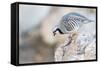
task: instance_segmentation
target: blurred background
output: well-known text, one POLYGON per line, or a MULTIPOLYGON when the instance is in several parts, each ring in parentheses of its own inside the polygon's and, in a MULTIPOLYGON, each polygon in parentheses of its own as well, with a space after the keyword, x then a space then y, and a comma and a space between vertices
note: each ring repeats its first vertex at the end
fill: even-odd
MULTIPOLYGON (((60 37, 60 39, 56 37, 53 36, 52 30, 57 23, 59 23, 59 22, 64 15, 71 12, 76 12, 81 14, 95 21, 96 15, 96 11, 95 9, 85 8, 68 7, 59 7, 53 6, 55 7, 50 6, 46 6, 32 5, 20 5, 19 8, 19 62, 20 64, 27 63, 36 63, 49 62, 53 62, 55 61, 54 56, 55 51, 56 47, 60 40, 62 43, 65 39, 66 41, 66 37, 60 37)), ((85 29, 83 27, 83 29, 80 30, 84 31, 82 30, 84 29, 84 30, 92 32, 96 33, 95 32, 95 23, 93 23, 93 24, 85 29)))

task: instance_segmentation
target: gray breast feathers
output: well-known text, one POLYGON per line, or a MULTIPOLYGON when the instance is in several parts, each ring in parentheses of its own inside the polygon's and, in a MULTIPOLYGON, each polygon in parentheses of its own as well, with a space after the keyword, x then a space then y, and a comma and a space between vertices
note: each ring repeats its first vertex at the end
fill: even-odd
POLYGON ((83 24, 86 24, 91 22, 91 20, 90 20, 84 16, 77 13, 70 13, 66 15, 65 15, 62 17, 60 22, 58 26, 58 28, 63 34, 67 33, 72 32, 79 29, 83 24))

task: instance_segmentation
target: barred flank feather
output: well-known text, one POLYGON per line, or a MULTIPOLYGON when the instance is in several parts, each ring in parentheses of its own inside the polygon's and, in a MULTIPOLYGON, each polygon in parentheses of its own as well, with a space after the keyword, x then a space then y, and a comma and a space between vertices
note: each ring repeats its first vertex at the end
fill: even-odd
MULTIPOLYGON (((61 20, 59 26, 58 24, 58 28, 62 33, 63 34, 69 33, 79 29, 83 24, 90 23, 92 21, 90 20, 84 16, 77 13, 70 13, 68 14, 63 16, 61 20)), ((56 30, 55 29, 55 31, 56 31, 56 30)))

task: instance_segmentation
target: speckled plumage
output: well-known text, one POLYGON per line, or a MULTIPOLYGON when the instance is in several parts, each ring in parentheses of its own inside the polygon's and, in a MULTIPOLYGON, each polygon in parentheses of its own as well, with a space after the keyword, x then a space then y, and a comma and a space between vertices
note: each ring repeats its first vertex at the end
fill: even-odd
POLYGON ((76 31, 84 24, 90 23, 92 21, 90 20, 84 16, 78 13, 73 12, 68 14, 67 14, 62 17, 60 23, 58 24, 56 28, 58 29, 54 30, 54 32, 58 31, 62 34, 70 33, 71 32, 76 31))

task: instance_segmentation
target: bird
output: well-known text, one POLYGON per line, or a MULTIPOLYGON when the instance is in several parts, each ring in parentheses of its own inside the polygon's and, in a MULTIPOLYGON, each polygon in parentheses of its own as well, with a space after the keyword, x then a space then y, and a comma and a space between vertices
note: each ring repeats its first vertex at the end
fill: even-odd
POLYGON ((58 24, 54 27, 53 32, 54 37, 55 36, 57 31, 58 32, 61 34, 67 34, 71 33, 75 31, 78 31, 81 26, 88 23, 92 22, 93 21, 89 19, 83 15, 80 14, 75 12, 71 12, 63 16, 58 24))

